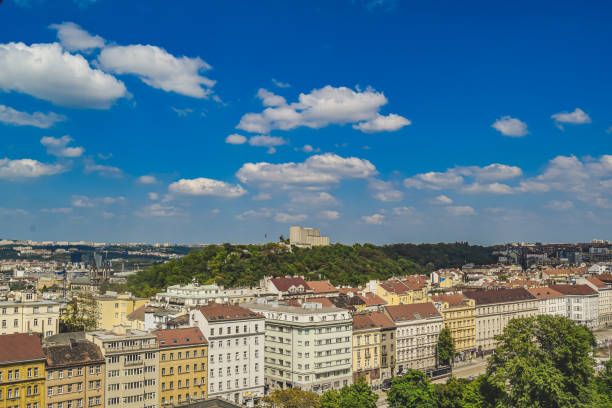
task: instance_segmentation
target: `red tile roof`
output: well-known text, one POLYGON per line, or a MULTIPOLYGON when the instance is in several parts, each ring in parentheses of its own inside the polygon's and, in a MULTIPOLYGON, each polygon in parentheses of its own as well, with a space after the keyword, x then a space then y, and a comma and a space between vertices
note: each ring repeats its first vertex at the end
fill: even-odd
POLYGON ((282 292, 286 292, 292 287, 297 287, 302 286, 304 291, 311 290, 307 283, 303 278, 299 277, 290 277, 288 278, 272 278, 271 281, 278 290, 282 292))
POLYGON ((586 278, 586 280, 593 284, 595 286, 599 288, 606 288, 607 286, 605 283, 596 277, 592 277, 590 278, 586 278))
POLYGON ((610 284, 612 283, 612 274, 608 273, 606 274, 601 274, 597 275, 597 278, 603 282, 610 284))
POLYGON ((597 295, 597 291, 585 284, 583 285, 550 285, 550 289, 551 288, 565 295, 597 295))
POLYGON ((476 301, 476 305, 489 304, 528 300, 533 300, 536 298, 524 288, 517 288, 515 289, 494 289, 488 290, 468 291, 464 292, 465 296, 473 299, 476 301))
POLYGON ((330 284, 329 280, 323 280, 321 281, 307 281, 307 285, 312 289, 313 289, 314 293, 331 293, 336 292, 339 290, 337 288, 330 284))
POLYGON ((383 288, 385 290, 388 292, 398 294, 396 295, 401 295, 413 290, 406 285, 404 283, 393 280, 386 280, 388 281, 384 281, 380 282, 380 284, 383 288))
POLYGON ((333 307, 335 306, 328 298, 324 297, 317 297, 315 298, 309 298, 305 299, 305 302, 314 303, 321 303, 323 307, 333 307))
POLYGON ((448 302, 450 306, 463 306, 468 299, 464 295, 460 294, 438 294, 432 296, 432 300, 436 302, 448 302))
POLYGON ((43 360, 46 358, 43 352, 39 335, 35 334, 22 333, 20 334, 14 334, 0 335, 0 364, 19 361, 30 360, 43 360))
POLYGON ((427 303, 406 304, 391 306, 386 306, 385 308, 390 317, 396 322, 408 320, 417 320, 436 317, 442 317, 431 301, 427 303))
POLYGON ((357 314, 353 316, 353 330, 362 330, 380 328, 384 328, 393 327, 394 325, 393 321, 382 312, 372 312, 365 314, 357 314))
POLYGON ((160 348, 193 345, 202 345, 208 343, 206 339, 199 328, 195 327, 191 327, 189 328, 185 328, 161 330, 153 331, 153 333, 157 338, 160 348))
POLYGON ((382 298, 373 293, 369 292, 366 292, 362 294, 360 293, 356 294, 356 296, 363 300, 367 307, 368 306, 385 305, 386 301, 382 298))
POLYGON ((538 288, 531 288, 527 289, 532 295, 539 299, 545 299, 557 297, 561 297, 564 295, 563 294, 549 287, 540 287, 538 288))
POLYGON ((198 309, 209 322, 251 319, 257 319, 264 318, 262 314, 255 313, 245 308, 235 305, 219 304, 212 302, 205 306, 200 306, 198 309))

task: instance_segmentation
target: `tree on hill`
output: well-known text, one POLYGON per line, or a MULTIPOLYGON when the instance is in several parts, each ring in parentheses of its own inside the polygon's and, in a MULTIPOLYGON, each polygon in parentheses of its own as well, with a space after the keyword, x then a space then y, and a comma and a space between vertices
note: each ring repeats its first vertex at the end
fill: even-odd
POLYGON ((376 401, 378 400, 378 396, 371 389, 363 377, 360 377, 358 381, 351 385, 343 387, 340 391, 332 390, 325 392, 320 398, 320 408, 376 408, 376 401))
POLYGON ((391 408, 404 408, 408 407, 415 408, 437 408, 436 397, 433 385, 429 381, 425 374, 421 371, 409 369, 405 375, 393 378, 391 387, 387 394, 387 400, 391 408))
POLYGON ((439 335, 437 347, 436 349, 439 362, 442 365, 450 365, 454 356, 455 352, 455 344, 450 330, 448 326, 444 326, 439 335))
POLYGON ((298 388, 289 388, 287 389, 281 389, 275 390, 261 400, 260 406, 264 408, 320 408, 319 398, 316 393, 302 390, 298 388))

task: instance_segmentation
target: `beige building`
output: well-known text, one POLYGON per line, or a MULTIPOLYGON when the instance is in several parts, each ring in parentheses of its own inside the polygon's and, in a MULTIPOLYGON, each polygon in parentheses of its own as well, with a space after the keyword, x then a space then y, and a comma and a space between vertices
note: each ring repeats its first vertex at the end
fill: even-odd
POLYGON ((492 351, 496 346, 497 342, 494 337, 502 333, 509 321, 514 318, 521 317, 528 317, 537 315, 539 311, 539 300, 525 289, 520 288, 518 289, 503 289, 485 290, 464 292, 465 296, 474 300, 476 304, 476 344, 478 352, 485 353, 492 351))
POLYGON ((45 402, 47 408, 88 407, 104 407, 105 369, 105 360, 99 347, 94 343, 84 340, 72 340, 65 344, 55 344, 44 346, 43 351, 46 357, 46 373, 47 377, 46 386, 46 397, 45 402))
POLYGON ((597 277, 591 277, 589 278, 579 279, 577 283, 587 285, 598 292, 599 296, 599 326, 604 327, 612 325, 612 284, 609 284, 601 280, 597 277))
POLYGON ((300 226, 291 226, 290 229, 290 245, 303 248, 310 248, 314 246, 327 246, 331 243, 329 237, 320 235, 320 230, 311 228, 304 228, 300 226))
POLYGON ((113 331, 100 331, 90 332, 86 334, 88 340, 93 342, 101 349, 106 361, 106 372, 105 407, 110 408, 116 407, 127 408, 155 408, 159 406, 158 382, 159 354, 159 348, 154 334, 119 326, 113 331))
POLYGON ((150 300, 147 298, 137 298, 128 293, 105 292, 107 294, 96 297, 98 318, 98 330, 113 330, 114 326, 127 325, 131 325, 127 316, 140 307, 145 305, 150 300))
POLYGON ((443 319, 433 303, 418 303, 390 306, 385 306, 385 313, 396 324, 396 373, 400 374, 409 369, 417 369, 426 372, 436 367, 436 348, 443 323, 443 319))
POLYGON ((451 332, 455 347, 455 359, 462 360, 471 359, 476 351, 476 336, 475 329, 476 311, 474 299, 468 298, 461 294, 442 294, 432 296, 432 300, 443 316, 444 324, 451 332))
POLYGON ((352 338, 353 342, 353 381, 355 382, 362 376, 374 389, 378 389, 385 379, 391 378, 393 372, 392 368, 394 364, 394 338, 395 326, 392 320, 388 316, 381 312, 370 312, 372 313, 359 314, 353 315, 353 334, 352 338))
POLYGON ((57 334, 58 332, 60 311, 60 304, 56 302, 43 300, 37 300, 34 294, 26 294, 21 301, 6 301, 0 302, 0 334, 28 333, 31 332, 40 333, 45 337, 57 334))

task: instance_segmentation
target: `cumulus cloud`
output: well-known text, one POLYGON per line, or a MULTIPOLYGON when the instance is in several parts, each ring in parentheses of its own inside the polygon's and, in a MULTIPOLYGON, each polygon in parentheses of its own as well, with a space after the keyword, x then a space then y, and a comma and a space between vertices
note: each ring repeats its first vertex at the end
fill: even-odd
POLYGON ((362 216, 361 218, 364 222, 368 224, 379 225, 383 223, 385 217, 384 215, 379 213, 374 213, 376 214, 366 216, 362 216))
POLYGON ((148 198, 153 201, 155 201, 159 199, 159 194, 154 192, 149 192, 148 194, 148 198))
POLYGON ((99 65, 106 70, 118 74, 134 74, 145 83, 154 88, 196 98, 207 98, 212 93, 211 89, 216 82, 199 74, 203 71, 210 70, 211 66, 200 58, 175 57, 162 48, 156 46, 139 44, 124 46, 109 46, 103 49, 98 58, 99 65))
POLYGON ((497 194, 512 194, 513 190, 510 186, 500 183, 488 183, 482 184, 477 182, 466 186, 460 190, 465 193, 474 194, 484 193, 497 194))
POLYGON ((0 105, 0 122, 11 125, 20 126, 30 126, 47 129, 53 126, 58 122, 65 121, 67 117, 51 112, 46 114, 41 112, 35 112, 31 114, 26 112, 19 111, 5 105, 0 105))
POLYGON ((394 188, 392 183, 376 179, 371 179, 369 183, 370 189, 374 191, 373 197, 380 201, 387 202, 401 201, 403 197, 403 193, 400 191, 394 188))
POLYGON ((141 184, 153 184, 157 182, 158 181, 155 176, 151 175, 143 175, 139 177, 138 177, 137 181, 141 184))
POLYGON ((324 210, 319 214, 321 218, 332 220, 338 219, 341 215, 338 211, 328 210, 324 210))
POLYGON ((274 220, 281 223, 292 223, 304 221, 306 218, 307 220, 307 215, 303 214, 289 214, 281 212, 279 212, 274 216, 274 220))
POLYGON ((251 200, 260 201, 269 200, 273 197, 270 194, 266 193, 259 193, 251 198, 253 199, 251 200))
POLYGON ((261 209, 244 211, 243 213, 237 215, 236 218, 239 220, 244 220, 250 218, 268 218, 272 216, 272 215, 271 211, 267 208, 261 208, 261 209))
POLYGON ((448 206, 447 208, 446 206, 446 211, 450 214, 456 216, 473 215, 477 214, 476 213, 473 207, 469 206, 448 206))
POLYGON ((301 151, 305 153, 313 153, 313 152, 317 153, 321 151, 321 149, 319 148, 315 148, 311 145, 309 144, 305 144, 304 146, 300 148, 298 147, 294 148, 294 150, 299 151, 301 151))
POLYGON ((260 97, 267 109, 260 113, 250 113, 243 115, 237 127, 248 132, 265 134, 275 129, 282 130, 289 130, 301 127, 306 127, 317 129, 333 124, 340 125, 350 123, 356 124, 359 130, 375 131, 388 130, 396 130, 406 125, 405 119, 393 114, 383 118, 378 113, 381 107, 388 103, 384 94, 369 87, 363 91, 340 87, 336 88, 328 85, 323 88, 314 90, 307 94, 301 93, 298 98, 298 102, 287 104, 284 99, 268 91, 260 97), (265 105, 267 100, 271 105, 265 105), (358 126, 363 125, 363 130, 358 126), (377 126, 382 129, 376 130, 377 126))
POLYGON ((519 119, 508 116, 504 116, 493 123, 492 127, 501 133, 505 136, 514 137, 524 137, 529 133, 527 129, 527 124, 519 119))
POLYGON ((402 206, 404 207, 397 207, 393 208, 392 213, 392 214, 397 216, 408 215, 413 215, 415 211, 416 210, 412 207, 402 206))
POLYGON ((167 217, 179 215, 179 212, 177 208, 173 206, 167 204, 153 203, 142 208, 140 211, 136 212, 137 215, 143 217, 167 217))
POLYGON ((305 161, 299 164, 294 162, 275 164, 265 162, 253 163, 245 163, 235 175, 244 183, 292 184, 323 184, 336 183, 343 179, 366 178, 377 173, 375 166, 367 160, 354 157, 344 158, 332 153, 311 156, 305 161))
POLYGON ((462 184, 464 180, 463 177, 452 171, 445 172, 430 172, 419 174, 404 180, 404 186, 420 189, 425 189, 438 190, 456 187, 462 184))
POLYGON ((226 143, 230 144, 239 145, 243 144, 247 142, 247 138, 245 136, 238 134, 232 134, 228 136, 227 136, 225 140, 226 143))
POLYGON ((282 82, 277 80, 273 78, 272 79, 273 84, 280 88, 288 88, 292 86, 288 83, 282 82))
MULTIPOLYGON (((522 170, 518 167, 495 163, 483 167, 477 166, 458 166, 448 169, 444 172, 431 172, 419 174, 404 180, 404 186, 411 188, 436 190, 449 189, 454 189, 463 186, 466 177, 470 177, 479 181, 491 181, 512 179, 522 175, 522 170)), ((500 190, 498 183, 492 183, 491 192, 496 193, 500 190)), ((472 190, 483 190, 479 182, 472 186, 472 190)), ((468 188, 467 192, 475 192, 468 188)), ((485 185, 490 186, 491 182, 485 185)))
POLYGON ((80 157, 84 151, 84 147, 68 147, 67 145, 74 140, 69 135, 65 135, 60 138, 56 138, 47 136, 41 139, 40 143, 47 148, 47 153, 58 157, 62 157, 73 158, 80 157))
POLYGON ((281 137, 274 137, 266 135, 259 135, 250 137, 248 141, 249 145, 253 146, 268 147, 268 153, 272 154, 276 152, 275 147, 287 144, 287 141, 281 137))
POLYGON ((448 205, 453 203, 453 200, 447 196, 445 195, 440 195, 431 200, 432 204, 448 205))
POLYGON ((222 181, 200 177, 201 178, 189 179, 184 179, 174 182, 169 185, 169 192, 181 195, 202 196, 215 196, 229 198, 235 198, 246 194, 246 190, 240 185, 233 185, 222 181))
POLYGON ((62 22, 64 23, 50 25, 49 28, 57 30, 57 36, 62 46, 69 51, 80 51, 89 52, 95 49, 102 48, 105 44, 105 40, 101 37, 97 35, 92 35, 73 22, 62 22))
POLYGON ((275 94, 261 87, 258 91, 256 96, 262 101, 263 106, 272 107, 286 105, 286 99, 283 97, 275 94))
POLYGON ((81 195, 76 195, 71 197, 71 204, 73 207, 84 208, 91 208, 101 204, 106 205, 110 205, 126 201, 125 200, 125 197, 121 196, 115 197, 109 197, 111 196, 92 198, 87 196, 81 195))
POLYGON ((384 116, 377 113, 376 117, 370 120, 353 125, 353 129, 359 130, 365 133, 373 133, 385 131, 396 131, 406 126, 411 125, 411 121, 401 116, 395 114, 391 114, 384 116))
POLYGON ((291 203, 304 205, 311 206, 331 206, 339 204, 338 200, 330 194, 326 192, 303 192, 298 191, 290 193, 291 203))
POLYGON ((107 109, 118 99, 128 95, 124 84, 111 75, 97 69, 92 69, 86 59, 80 55, 74 55, 64 51, 58 43, 27 45, 23 43, 0 44, 0 89, 6 92, 12 91, 27 94, 53 103, 57 105, 82 108, 107 109))
POLYGON ((0 179, 4 179, 8 180, 28 178, 35 178, 53 175, 65 172, 67 169, 63 166, 59 164, 51 164, 43 163, 33 159, 17 159, 13 160, 6 158, 0 160, 0 179))
POLYGON ((581 109, 577 108, 572 112, 562 112, 554 114, 551 117, 555 122, 560 129, 564 129, 561 124, 575 124, 573 125, 582 124, 586 124, 591 123, 591 119, 588 114, 581 109))
POLYGON ((551 200, 553 201, 550 201, 546 204, 546 208, 557 211, 566 211, 571 209, 575 206, 574 205, 572 201, 565 201, 551 200))
POLYGON ((93 162, 88 162, 85 166, 84 170, 86 174, 95 173, 100 176, 107 177, 111 177, 118 178, 123 176, 123 171, 117 167, 108 165, 103 165, 97 164, 93 162))

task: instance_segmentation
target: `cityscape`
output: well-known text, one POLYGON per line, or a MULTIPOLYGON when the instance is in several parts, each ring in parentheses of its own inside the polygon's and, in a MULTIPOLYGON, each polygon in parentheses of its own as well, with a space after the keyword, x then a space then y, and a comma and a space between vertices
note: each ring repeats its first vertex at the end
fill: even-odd
POLYGON ((370 0, 180 0, 0 0, 0 337, 0 408, 612 408, 612 52, 612 3, 600 1, 370 0))

